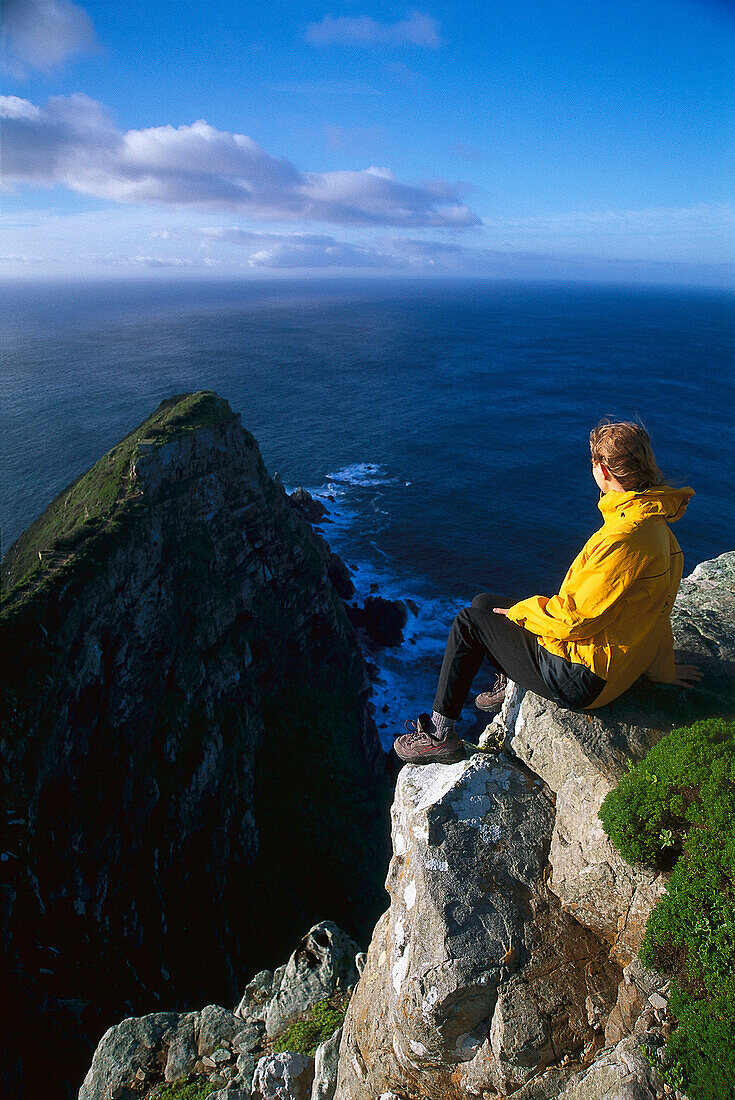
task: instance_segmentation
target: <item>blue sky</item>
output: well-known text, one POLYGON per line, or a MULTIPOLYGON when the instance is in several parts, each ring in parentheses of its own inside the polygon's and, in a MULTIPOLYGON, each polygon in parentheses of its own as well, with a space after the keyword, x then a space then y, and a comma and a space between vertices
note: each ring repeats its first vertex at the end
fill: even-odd
POLYGON ((735 258, 734 146, 735 6, 724 0, 543 0, 416 4, 356 0, 297 3, 215 0, 128 0, 124 5, 102 0, 5 0, 3 12, 3 130, 4 238, 0 274, 28 276, 162 273, 257 276, 299 274, 568 274, 732 281, 735 258))

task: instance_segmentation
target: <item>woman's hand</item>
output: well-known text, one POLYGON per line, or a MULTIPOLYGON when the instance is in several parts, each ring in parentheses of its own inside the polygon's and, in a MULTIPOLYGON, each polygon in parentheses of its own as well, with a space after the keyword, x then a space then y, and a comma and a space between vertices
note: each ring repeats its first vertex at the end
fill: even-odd
POLYGON ((680 687, 691 688, 697 685, 703 679, 703 674, 699 667, 695 665, 686 664, 675 662, 675 671, 676 675, 673 684, 680 687))
POLYGON ((492 609, 494 613, 503 615, 507 616, 509 608, 502 608, 496 607, 492 609))

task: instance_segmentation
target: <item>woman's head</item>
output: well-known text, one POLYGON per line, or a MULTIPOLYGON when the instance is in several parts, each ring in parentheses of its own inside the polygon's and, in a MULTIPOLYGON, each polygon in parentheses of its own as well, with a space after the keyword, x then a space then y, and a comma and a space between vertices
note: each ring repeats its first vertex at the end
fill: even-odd
POLYGON ((663 485, 663 477, 656 463, 648 433, 643 426, 632 422, 612 422, 604 421, 590 432, 590 449, 592 465, 603 465, 624 490, 641 491, 663 485))

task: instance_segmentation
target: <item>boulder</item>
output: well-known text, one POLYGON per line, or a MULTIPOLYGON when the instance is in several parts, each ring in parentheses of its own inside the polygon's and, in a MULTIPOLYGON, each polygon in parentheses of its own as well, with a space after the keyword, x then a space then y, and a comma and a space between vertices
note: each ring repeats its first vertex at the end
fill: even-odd
POLYGON ((289 498, 293 505, 307 521, 314 525, 321 523, 325 516, 329 515, 329 511, 323 503, 315 499, 304 487, 299 487, 289 494, 289 498))
POLYGON ((258 1062, 252 1084, 252 1100, 310 1100, 311 1090, 314 1077, 314 1059, 306 1055, 288 1052, 266 1055, 258 1062))
POLYGON ((543 882, 553 820, 553 803, 543 784, 522 766, 502 758, 478 753, 456 764, 402 768, 393 805, 393 855, 386 884, 392 905, 376 927, 362 975, 351 1000, 343 1030, 335 1100, 368 1100, 392 1091, 401 1096, 445 1098, 460 1090, 515 1087, 568 1050, 594 1049, 606 1013, 589 1023, 584 1000, 592 993, 611 1010, 620 973, 595 938, 564 913, 543 882))
MULTIPOLYGON (((170 1082, 184 1078, 196 1069, 211 1070, 213 1074, 223 1065, 237 1061, 232 1079, 249 1088, 250 1081, 247 1077, 247 1054, 238 1055, 245 1047, 253 1050, 260 1040, 256 1037, 253 1044, 253 1029, 232 1013, 218 1006, 210 1005, 198 1012, 179 1013, 159 1013, 137 1018, 128 1018, 107 1031, 97 1047, 91 1065, 79 1093, 79 1100, 132 1100, 140 1096, 140 1082, 159 1080, 170 1082)), ((250 1077, 254 1060, 250 1056, 250 1077)))
POLYGON ((269 1037, 278 1036, 294 1022, 307 1014, 312 1007, 338 990, 347 990, 355 986, 358 976, 354 960, 359 951, 358 945, 332 922, 324 921, 314 926, 302 940, 286 965, 279 984, 268 1004, 265 1019, 266 1030, 269 1037))
POLYGON ((139 1018, 129 1018, 105 1032, 96 1050, 92 1063, 79 1092, 79 1100, 134 1100, 139 1094, 142 1072, 144 1080, 166 1064, 165 1052, 170 1042, 175 1040, 175 1033, 180 1017, 175 1013, 158 1013, 139 1018))
POLYGON ((311 1096, 311 1100, 333 1100, 336 1088, 339 1051, 342 1033, 342 1028, 338 1028, 329 1039, 319 1045, 315 1053, 314 1066, 314 1079, 311 1096))
MULTIPOLYGON (((257 973, 246 986, 242 998, 235 1010, 235 1014, 246 1020, 253 1022, 259 1021, 264 1023, 268 1005, 277 986, 274 977, 274 973, 268 970, 264 970, 257 973)), ((280 976, 277 983, 280 984, 280 976)))

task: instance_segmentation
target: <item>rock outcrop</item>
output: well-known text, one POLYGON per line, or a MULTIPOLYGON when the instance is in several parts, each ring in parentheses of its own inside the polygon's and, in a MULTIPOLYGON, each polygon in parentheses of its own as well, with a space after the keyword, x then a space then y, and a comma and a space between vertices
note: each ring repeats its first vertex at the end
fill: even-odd
POLYGON ((140 1100, 162 1083, 182 1082, 195 1077, 216 1087, 220 1100, 280 1100, 332 1100, 336 1079, 337 1057, 341 1032, 339 1025, 318 1047, 314 1056, 300 1052, 274 1051, 269 1045, 295 1022, 307 1019, 312 1008, 336 993, 347 994, 357 981, 357 945, 332 922, 320 922, 305 935, 286 964, 273 972, 260 972, 249 982, 235 1012, 213 1004, 198 1012, 153 1014, 125 1019, 107 1031, 97 1047, 77 1100, 140 1100))
POLYGON ((601 1045, 604 1022, 615 1003, 619 973, 601 942, 564 912, 543 881, 554 818, 553 801, 539 778, 508 758, 478 753, 457 764, 403 768, 399 777, 393 811, 393 856, 387 882, 392 906, 377 925, 362 976, 351 1001, 343 1031, 336 1096, 343 1100, 368 1100, 389 1092, 438 1100, 484 1089, 511 1092, 564 1054, 588 1052, 601 1045))
POLYGON ((676 647, 701 668, 705 676, 700 687, 687 690, 640 682, 623 697, 600 711, 574 712, 557 707, 534 695, 513 689, 495 726, 507 737, 510 750, 542 778, 556 797, 556 815, 550 853, 550 888, 579 921, 609 941, 617 958, 624 964, 638 952, 648 914, 665 887, 665 878, 642 867, 631 868, 616 852, 604 833, 597 813, 606 794, 615 787, 629 762, 638 763, 663 733, 709 715, 735 715, 735 553, 729 553, 698 566, 683 582, 672 617, 676 647))
POLYGON ((3 935, 13 1025, 3 1031, 3 1069, 8 1079, 23 1073, 29 1096, 80 1078, 103 1027, 123 1015, 234 998, 243 974, 274 964, 308 925, 326 913, 363 938, 382 907, 387 801, 384 759, 369 711, 369 681, 354 629, 328 576, 330 551, 265 470, 255 441, 220 397, 202 392, 165 401, 149 419, 61 494, 8 552, 4 562, 1 776, 9 826, 1 870, 3 935), (54 1052, 51 1061, 37 1058, 39 1048, 54 1052))
POLYGON ((399 775, 393 811, 393 856, 387 882, 392 904, 376 926, 363 974, 353 995, 343 1029, 335 1100, 448 1100, 513 1096, 515 1100, 652 1100, 663 1095, 663 1084, 649 1062, 667 1035, 665 978, 643 971, 635 959, 649 913, 665 887, 665 876, 625 864, 607 840, 597 816, 602 799, 615 785, 629 761, 638 762, 664 732, 711 714, 735 716, 735 552, 702 564, 684 581, 672 620, 677 647, 704 670, 703 687, 690 690, 641 683, 615 703, 597 712, 572 712, 511 686, 503 710, 480 741, 489 748, 505 741, 506 751, 497 756, 476 753, 458 764, 405 767, 399 775))

